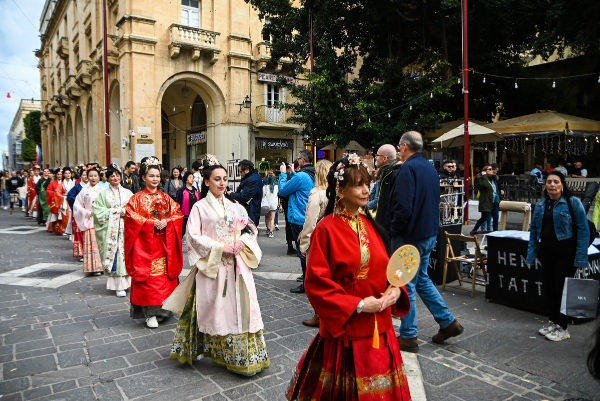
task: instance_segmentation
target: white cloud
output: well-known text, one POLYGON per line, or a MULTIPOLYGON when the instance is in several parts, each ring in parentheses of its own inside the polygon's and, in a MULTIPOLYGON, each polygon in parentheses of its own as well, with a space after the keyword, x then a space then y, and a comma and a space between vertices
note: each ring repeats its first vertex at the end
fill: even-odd
POLYGON ((33 52, 41 46, 39 35, 39 21, 45 0, 0 0, 0 14, 3 18, 0 27, 0 76, 0 152, 7 149, 7 136, 11 126, 21 98, 31 98, 40 99, 40 76, 37 67, 38 62, 33 52), (7 93, 11 94, 11 99, 7 98, 7 93))

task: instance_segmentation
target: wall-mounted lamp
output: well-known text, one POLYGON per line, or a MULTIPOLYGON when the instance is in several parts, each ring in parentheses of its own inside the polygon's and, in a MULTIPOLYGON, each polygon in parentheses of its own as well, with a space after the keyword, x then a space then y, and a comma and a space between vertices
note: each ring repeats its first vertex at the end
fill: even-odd
POLYGON ((188 98, 189 94, 189 88, 187 88, 187 83, 188 82, 184 81, 185 86, 182 89, 182 97, 184 98, 188 98))
POLYGON ((246 95, 246 96, 242 102, 241 104, 235 104, 240 106, 240 110, 241 112, 242 108, 250 108, 252 103, 248 95, 246 95))

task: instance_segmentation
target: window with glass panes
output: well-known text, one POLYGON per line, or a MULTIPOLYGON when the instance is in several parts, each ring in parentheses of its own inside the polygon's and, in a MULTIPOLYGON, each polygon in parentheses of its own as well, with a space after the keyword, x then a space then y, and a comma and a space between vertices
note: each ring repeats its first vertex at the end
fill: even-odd
POLYGON ((181 0, 181 25, 183 25, 196 28, 200 28, 200 1, 194 0, 181 0))

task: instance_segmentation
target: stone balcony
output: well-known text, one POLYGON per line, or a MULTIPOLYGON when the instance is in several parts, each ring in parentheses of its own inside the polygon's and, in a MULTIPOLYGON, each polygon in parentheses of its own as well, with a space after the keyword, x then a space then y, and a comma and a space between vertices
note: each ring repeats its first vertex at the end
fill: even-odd
POLYGON ((220 33, 176 24, 173 24, 169 27, 170 31, 170 40, 169 49, 171 58, 175 58, 180 55, 181 49, 189 49, 192 53, 192 61, 198 60, 203 52, 209 55, 211 64, 216 63, 222 50, 219 46, 219 39, 220 33))
MULTIPOLYGON (((118 39, 118 37, 114 35, 106 35, 108 36, 107 40, 108 44, 107 53, 107 57, 109 66, 119 66, 119 52, 115 44, 118 39)), ((98 44, 96 48, 90 55, 90 56, 95 63, 100 66, 102 65, 103 57, 103 39, 98 44)))
POLYGON ((289 130, 298 129, 300 125, 287 123, 287 119, 290 117, 290 113, 284 109, 272 106, 262 105, 256 107, 256 127, 261 128, 267 128, 289 130))
POLYGON ((61 37, 58 42, 58 48, 57 46, 56 52, 61 59, 68 59, 69 55, 69 45, 68 38, 66 37, 61 37))
MULTIPOLYGON (((258 71, 264 71, 266 68, 268 63, 272 62, 271 49, 271 43, 268 41, 257 43, 257 59, 256 57, 258 71)), ((275 66, 273 72, 278 74, 282 69, 283 65, 291 63, 291 60, 287 58, 281 58, 277 64, 273 63, 275 66)))
POLYGON ((81 87, 84 88, 91 86, 92 81, 91 80, 90 69, 92 66, 91 60, 81 60, 77 66, 76 69, 77 72, 76 79, 77 84, 81 87))
POLYGON ((67 96, 71 99, 75 100, 84 94, 84 90, 79 86, 76 80, 76 76, 74 75, 69 75, 67 78, 65 85, 66 91, 67 96))

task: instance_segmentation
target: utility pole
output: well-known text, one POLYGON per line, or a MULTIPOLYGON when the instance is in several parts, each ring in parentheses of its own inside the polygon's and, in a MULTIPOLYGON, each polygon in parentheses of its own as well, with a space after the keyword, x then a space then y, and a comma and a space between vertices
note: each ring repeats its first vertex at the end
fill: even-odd
MULTIPOLYGON (((313 14, 311 9, 310 14, 310 71, 312 75, 314 72, 314 55, 313 32, 313 14)), ((311 151, 313 154, 313 164, 316 164, 316 157, 314 133, 314 124, 311 124, 311 151)), ((312 89, 314 93, 314 88, 312 88, 312 89)), ((314 118, 314 112, 313 115, 314 118)))
POLYGON ((104 91, 105 126, 105 136, 106 158, 106 166, 110 165, 111 161, 111 152, 110 148, 111 144, 110 135, 110 124, 109 101, 108 55, 107 18, 107 5, 106 0, 103 0, 103 69, 104 91))
POLYGON ((468 0, 462 0, 462 20, 463 24, 462 28, 463 32, 463 71, 462 75, 463 83, 464 109, 464 168, 465 187, 464 218, 465 223, 468 219, 469 194, 470 184, 470 171, 469 166, 471 165, 470 154, 470 145, 468 124, 469 122, 469 91, 468 80, 469 76, 468 71, 468 11, 467 6, 468 0))

